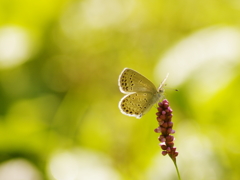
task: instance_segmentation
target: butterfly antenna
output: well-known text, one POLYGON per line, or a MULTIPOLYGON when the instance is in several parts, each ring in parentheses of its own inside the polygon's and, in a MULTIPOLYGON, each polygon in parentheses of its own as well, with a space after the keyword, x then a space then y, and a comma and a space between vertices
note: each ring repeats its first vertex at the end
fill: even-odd
POLYGON ((180 91, 177 89, 175 89, 167 87, 166 89, 170 89, 176 91, 180 91))
POLYGON ((169 75, 169 73, 167 73, 166 77, 164 79, 161 83, 158 89, 159 92, 163 86, 164 86, 164 84, 166 81, 169 75))

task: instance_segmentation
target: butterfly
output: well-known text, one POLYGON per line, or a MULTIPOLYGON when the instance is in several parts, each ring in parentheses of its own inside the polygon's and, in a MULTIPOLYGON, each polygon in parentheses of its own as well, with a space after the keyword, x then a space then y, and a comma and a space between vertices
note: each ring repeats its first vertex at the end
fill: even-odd
POLYGON ((131 116, 138 118, 140 118, 150 110, 152 106, 158 102, 163 96, 164 89, 163 88, 165 82, 168 76, 168 73, 167 75, 160 85, 158 89, 156 88, 152 82, 142 75, 136 71, 129 68, 125 68, 121 73, 118 80, 118 84, 121 92, 125 94, 127 94, 120 100, 119 104, 119 108, 122 113, 126 115, 131 116))

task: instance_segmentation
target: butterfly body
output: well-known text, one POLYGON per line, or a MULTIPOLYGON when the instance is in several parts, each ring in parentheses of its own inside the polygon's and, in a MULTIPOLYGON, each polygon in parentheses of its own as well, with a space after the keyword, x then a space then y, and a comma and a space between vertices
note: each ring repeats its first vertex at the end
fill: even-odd
POLYGON ((118 84, 121 92, 125 94, 127 94, 120 100, 119 104, 119 108, 123 114, 130 116, 136 117, 137 118, 141 118, 144 114, 150 110, 152 106, 158 102, 162 97, 163 91, 163 83, 165 82, 166 78, 164 80, 161 84, 159 88, 157 89, 152 82, 145 77, 139 73, 131 69, 127 68, 125 68, 122 72, 119 77, 118 84))

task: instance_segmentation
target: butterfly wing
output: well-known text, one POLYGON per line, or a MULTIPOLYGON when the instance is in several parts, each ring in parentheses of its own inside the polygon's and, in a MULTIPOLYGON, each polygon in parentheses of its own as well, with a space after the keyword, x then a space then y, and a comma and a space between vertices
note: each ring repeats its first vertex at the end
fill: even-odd
POLYGON ((137 72, 131 69, 127 68, 125 68, 122 72, 119 77, 118 84, 121 92, 127 94, 134 92, 149 92, 153 93, 157 92, 157 90, 153 83, 145 77, 137 72))
POLYGON ((153 105, 157 102, 158 102, 161 96, 160 93, 153 94, 151 93, 143 92, 139 92, 137 93, 132 93, 125 96, 120 100, 119 104, 119 108, 123 114, 130 116, 133 116, 137 118, 141 118, 146 112, 150 110, 153 105))

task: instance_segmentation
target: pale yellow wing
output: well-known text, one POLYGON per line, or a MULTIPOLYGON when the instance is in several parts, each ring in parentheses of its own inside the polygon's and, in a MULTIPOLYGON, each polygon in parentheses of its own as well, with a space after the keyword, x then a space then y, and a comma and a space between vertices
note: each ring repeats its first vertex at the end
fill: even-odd
POLYGON ((153 83, 145 77, 139 73, 131 69, 127 68, 125 68, 121 73, 119 77, 118 84, 121 92, 127 94, 134 92, 148 92, 153 93, 157 92, 157 90, 153 83))
POLYGON ((145 113, 149 111, 154 104, 160 100, 161 94, 157 92, 157 93, 154 94, 145 92, 137 92, 139 93, 135 93, 129 94, 123 97, 119 103, 119 108, 123 114, 130 116, 135 116, 133 117, 141 118, 145 113))

